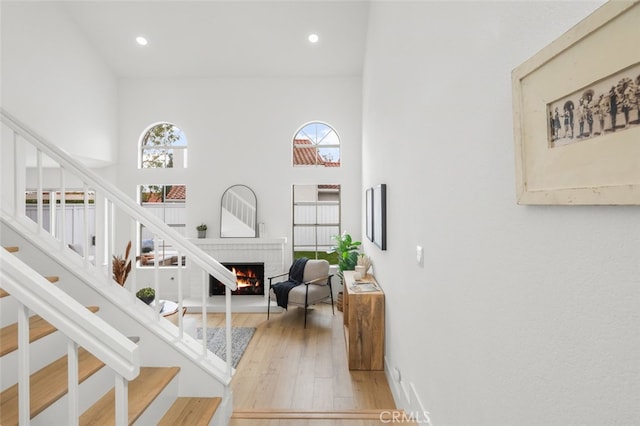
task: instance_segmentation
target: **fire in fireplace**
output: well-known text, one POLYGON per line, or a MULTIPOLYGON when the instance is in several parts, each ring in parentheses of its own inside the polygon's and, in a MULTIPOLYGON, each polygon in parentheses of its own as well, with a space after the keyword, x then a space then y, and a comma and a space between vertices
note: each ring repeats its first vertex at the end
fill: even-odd
MULTIPOLYGON (((237 289, 232 291, 232 295, 264 295, 264 263, 223 263, 224 266, 235 274, 237 278, 237 289)), ((209 296, 221 295, 225 295, 225 286, 218 280, 210 275, 209 292, 209 296)))

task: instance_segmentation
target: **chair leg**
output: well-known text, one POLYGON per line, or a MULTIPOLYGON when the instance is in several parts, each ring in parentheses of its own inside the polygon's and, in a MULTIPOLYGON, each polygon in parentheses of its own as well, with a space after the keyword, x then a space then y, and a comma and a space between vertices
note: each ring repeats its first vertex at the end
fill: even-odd
POLYGON ((308 298, 308 290, 309 288, 307 284, 306 286, 305 298, 304 317, 304 327, 306 330, 307 318, 308 298))
POLYGON ((334 301, 332 288, 331 283, 331 275, 328 280, 328 285, 330 289, 331 302, 332 310, 332 314, 335 315, 334 305, 334 301))
POLYGON ((267 297, 267 305, 268 303, 267 310, 267 320, 269 320, 270 312, 270 297, 271 287, 271 283, 270 281, 267 297))

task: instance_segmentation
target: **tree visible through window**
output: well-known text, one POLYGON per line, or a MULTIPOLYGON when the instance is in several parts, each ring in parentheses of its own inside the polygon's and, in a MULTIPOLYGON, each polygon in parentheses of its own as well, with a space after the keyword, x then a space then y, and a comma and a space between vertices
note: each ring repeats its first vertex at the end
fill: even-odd
POLYGON ((144 134, 141 141, 141 168, 186 168, 187 141, 185 135, 179 128, 172 124, 168 123, 161 123, 153 126, 148 130, 144 134))
POLYGON ((293 242, 294 258, 305 257, 313 259, 327 259, 332 264, 337 264, 337 258, 335 253, 329 254, 327 253, 333 245, 332 235, 340 235, 340 185, 294 185, 293 190, 293 242))
POLYGON ((324 123, 318 122, 312 122, 303 126, 296 134, 293 141, 293 166, 300 166, 340 167, 340 140, 335 130, 330 126, 324 123))

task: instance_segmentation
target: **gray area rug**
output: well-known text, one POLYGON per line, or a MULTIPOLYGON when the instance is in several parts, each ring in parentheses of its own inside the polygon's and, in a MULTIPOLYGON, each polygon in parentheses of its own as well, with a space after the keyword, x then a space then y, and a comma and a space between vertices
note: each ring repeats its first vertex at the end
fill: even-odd
MULTIPOLYGON (((255 328, 251 327, 232 327, 232 366, 236 368, 243 354, 255 331, 255 328)), ((221 327, 214 327, 212 328, 207 328, 207 345, 208 349, 222 359, 226 361, 226 344, 225 329, 221 327)), ((202 328, 198 327, 196 331, 198 339, 202 339, 202 328)))

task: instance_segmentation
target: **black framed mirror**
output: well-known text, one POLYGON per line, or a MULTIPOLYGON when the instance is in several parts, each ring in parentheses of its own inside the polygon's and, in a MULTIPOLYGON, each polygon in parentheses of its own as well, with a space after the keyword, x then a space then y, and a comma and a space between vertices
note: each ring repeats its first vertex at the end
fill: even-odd
POLYGON ((244 185, 233 185, 225 190, 222 196, 221 203, 220 236, 223 238, 255 238, 257 235, 257 199, 252 189, 244 185))

